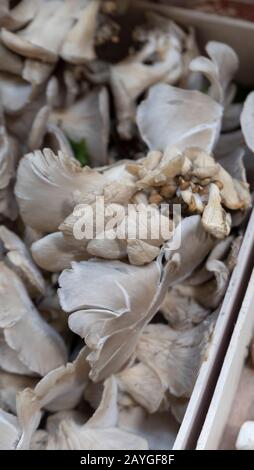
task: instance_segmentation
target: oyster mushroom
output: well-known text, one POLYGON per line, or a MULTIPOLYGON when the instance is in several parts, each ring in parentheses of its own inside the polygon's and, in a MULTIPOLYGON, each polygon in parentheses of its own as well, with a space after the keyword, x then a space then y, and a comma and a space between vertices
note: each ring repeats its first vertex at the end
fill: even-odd
POLYGON ((22 434, 19 442, 17 448, 22 449, 28 449, 33 435, 39 424, 42 413, 42 407, 54 411, 65 410, 74 408, 79 402, 88 379, 88 374, 89 368, 86 359, 86 353, 83 348, 73 363, 68 363, 53 370, 40 380, 34 389, 27 388, 17 395, 17 412, 20 425, 22 430, 22 434))
POLYGON ((70 139, 77 143, 83 140, 87 143, 88 150, 93 166, 99 165, 103 165, 107 163, 107 149, 109 134, 109 111, 108 96, 106 88, 102 88, 97 90, 94 90, 82 97, 68 108, 64 109, 56 109, 51 112, 50 122, 57 124, 65 133, 70 139))
POLYGON ((32 371, 27 367, 19 360, 18 355, 15 350, 9 347, 4 338, 3 334, 1 332, 0 335, 0 369, 10 373, 31 376, 29 375, 34 375, 32 371))
POLYGON ((227 44, 214 41, 209 41, 206 46, 206 51, 210 58, 202 57, 196 57, 190 64, 190 69, 194 72, 202 72, 211 83, 211 87, 209 91, 210 96, 219 103, 223 103, 227 102, 228 94, 232 93, 229 89, 232 80, 239 66, 239 60, 234 50, 227 44))
POLYGON ((0 72, 0 91, 2 100, 2 104, 5 112, 11 114, 16 114, 22 111, 31 101, 35 92, 32 88, 31 84, 24 80, 18 76, 4 72, 0 72))
POLYGON ((91 254, 95 256, 107 259, 119 259, 128 257, 130 263, 136 265, 144 265, 154 260, 159 255, 160 251, 159 247, 163 244, 163 242, 170 239, 172 235, 173 224, 169 218, 160 213, 158 209, 152 206, 140 205, 136 208, 131 210, 125 216, 125 208, 120 206, 120 212, 114 228, 101 233, 98 237, 88 242, 87 251, 91 254))
POLYGON ((85 448, 90 450, 103 449, 147 449, 148 447, 146 440, 130 432, 124 431, 118 428, 117 423, 118 419, 117 400, 117 383, 113 377, 106 380, 101 401, 98 408, 90 419, 84 424, 77 424, 72 420, 66 420, 61 422, 58 430, 55 434, 50 436, 47 445, 47 449, 81 449, 85 448))
MULTIPOLYGON (((147 449, 148 446, 146 441, 140 437, 119 429, 117 425, 118 418, 117 401, 117 383, 113 376, 105 382, 103 394, 98 408, 90 419, 82 424, 81 418, 77 419, 76 416, 68 416, 68 414, 60 416, 54 424, 50 423, 50 428, 47 424, 48 430, 45 445, 45 449, 50 450, 56 449, 60 450, 77 450, 84 449, 94 450, 103 448, 112 450, 121 448, 126 449, 147 449)), ((22 409, 25 411, 25 402, 22 409)), ((30 432, 30 438, 32 433, 30 432)))
POLYGON ((94 46, 95 33, 97 25, 97 17, 100 5, 100 0, 90 0, 83 2, 84 8, 79 12, 76 23, 66 36, 60 51, 61 57, 68 62, 76 64, 82 64, 88 61, 95 59, 96 57, 94 46))
POLYGON ((175 34, 174 27, 170 21, 165 21, 159 29, 153 28, 147 32, 140 30, 138 36, 144 44, 142 49, 134 54, 129 56, 121 62, 111 66, 110 73, 110 83, 114 97, 117 117, 118 121, 118 131, 121 137, 125 139, 130 139, 133 134, 133 126, 135 121, 136 107, 136 99, 146 90, 151 86, 160 81, 171 84, 176 83, 181 76, 182 71, 181 52, 181 43, 175 34))
POLYGON ((56 62, 65 38, 67 34, 73 25, 75 20, 75 16, 79 10, 80 4, 79 0, 73 2, 54 0, 52 1, 42 1, 32 21, 24 28, 15 33, 7 30, 6 28, 2 28, 1 35, 2 42, 11 50, 16 53, 26 57, 35 59, 50 63, 56 62))
POLYGON ((254 92, 251 92, 245 100, 243 108, 240 119, 241 121, 241 127, 244 138, 247 145, 251 151, 254 151, 254 140, 253 136, 254 120, 254 92))
POLYGON ((24 65, 22 72, 22 78, 33 85, 36 86, 43 84, 46 82, 53 70, 53 65, 51 64, 44 63, 40 61, 31 59, 26 59, 24 65))
POLYGON ((184 153, 187 158, 191 161, 194 167, 192 174, 198 177, 198 181, 201 177, 200 185, 204 184, 202 178, 208 177, 208 182, 217 182, 220 188, 220 193, 223 205, 231 210, 246 209, 250 206, 251 202, 249 187, 246 182, 245 171, 239 161, 239 155, 233 153, 229 158, 231 158, 231 162, 229 163, 228 159, 222 158, 218 162, 210 155, 201 149, 195 148, 187 148, 184 153), (223 165, 223 161, 225 165, 225 169, 223 165))
POLYGON ((2 258, 1 250, 3 253, 3 257, 7 264, 18 274, 25 284, 31 296, 42 295, 45 290, 45 285, 43 277, 34 262, 27 248, 20 238, 13 232, 12 232, 2 225, 0 228, 0 258, 2 258))
POLYGON ((28 387, 33 387, 37 384, 38 379, 33 378, 26 375, 19 375, 12 373, 8 373, 0 370, 0 407, 6 411, 12 413, 16 415, 16 394, 21 391, 28 387))
POLYGON ((158 450, 167 449, 173 445, 174 437, 177 433, 179 427, 175 421, 168 412, 158 412, 151 414, 146 411, 142 406, 135 406, 134 402, 131 406, 121 407, 119 413, 119 425, 121 429, 140 435, 148 441, 149 449, 158 450))
POLYGON ((74 244, 68 243, 68 240, 66 240, 61 232, 55 232, 44 237, 39 240, 34 242, 31 247, 32 256, 38 266, 47 271, 54 272, 59 272, 71 266, 72 261, 79 261, 88 259, 92 256, 86 251, 85 247, 82 251, 80 244, 74 244))
POLYGON ((59 295, 61 305, 64 311, 70 312, 69 325, 71 329, 85 339, 89 349, 88 360, 91 366, 90 377, 95 381, 101 380, 110 374, 119 371, 126 363, 133 353, 140 334, 145 326, 156 313, 169 286, 189 276, 195 267, 199 265, 211 248, 214 242, 202 229, 199 216, 193 216, 184 220, 176 230, 172 239, 165 245, 165 256, 167 261, 164 267, 159 259, 147 265, 141 267, 126 264, 119 261, 106 261, 92 260, 85 262, 73 263, 71 270, 64 271, 59 278, 59 295), (184 240, 191 244, 198 247, 198 256, 193 258, 187 250, 184 240), (85 287, 81 291, 78 287, 81 283, 85 287), (178 245, 181 239, 182 230, 182 244, 178 245), (94 288, 96 283, 96 293, 94 288), (113 297, 110 292, 114 292, 113 297))
POLYGON ((191 289, 194 297, 199 303, 201 305, 207 309, 216 309, 219 305, 223 299, 228 285, 230 274, 229 270, 225 263, 221 261, 217 260, 213 260, 207 263, 206 269, 212 273, 214 277, 213 279, 199 286, 196 286, 191 289))
POLYGON ((134 403, 138 404, 150 413, 154 413, 159 410, 162 405, 164 398, 164 391, 159 376, 150 368, 141 362, 138 362, 130 367, 126 367, 123 371, 116 375, 121 393, 124 393, 124 397, 119 397, 119 404, 123 406, 126 399, 126 394, 134 400, 134 403))
POLYGON ((151 324, 146 327, 141 335, 136 349, 137 363, 125 369, 117 375, 120 385, 120 389, 126 392, 133 398, 135 402, 143 407, 150 413, 154 413, 161 409, 168 409, 170 406, 170 399, 168 394, 178 397, 190 397, 203 359, 208 346, 214 323, 214 316, 213 320, 205 321, 195 327, 181 331, 174 330, 163 324, 151 324))
POLYGON ((21 28, 27 24, 32 21, 39 8, 42 1, 40 0, 21 0, 14 8, 10 8, 9 3, 10 5, 10 0, 1 0, 0 21, 0 26, 5 28, 9 30, 17 30, 21 28))
POLYGON ((203 356, 207 348, 213 323, 211 319, 193 328, 181 332, 175 331, 160 324, 152 325, 148 325, 141 336, 137 348, 137 358, 157 373, 164 387, 167 387, 172 395, 189 397, 192 392, 198 372, 200 366, 202 362, 203 356), (167 351, 166 355, 163 351, 167 351), (179 361, 181 365, 176 363, 179 361))
POLYGON ((0 409, 0 450, 14 450, 17 442, 20 437, 21 431, 16 416, 15 416, 0 409))
POLYGON ((139 166, 141 166, 138 175, 142 176, 141 177, 137 184, 138 189, 144 189, 151 186, 158 187, 164 187, 169 184, 173 184, 174 178, 178 175, 188 173, 188 170, 190 170, 191 164, 187 158, 183 155, 181 151, 176 148, 172 147, 173 148, 166 148, 160 161, 158 165, 153 169, 145 168, 145 162, 139 166))
POLYGON ((151 88, 147 99, 140 104, 137 113, 137 122, 140 133, 143 139, 151 149, 155 149, 163 151, 168 147, 176 146, 181 150, 193 146, 198 146, 208 152, 211 152, 219 136, 221 126, 222 112, 222 107, 208 96, 198 91, 192 90, 184 90, 164 84, 158 84, 151 88))
POLYGON ((129 260, 131 264, 140 265, 140 266, 151 262, 159 255, 160 251, 158 247, 151 245, 142 240, 131 240, 131 239, 127 241, 127 252, 129 260))
POLYGON ((209 200, 207 205, 204 210, 202 218, 202 223, 205 229, 214 236, 219 239, 224 238, 229 235, 231 227, 231 218, 230 214, 225 211, 221 205, 221 198, 219 189, 216 184, 211 183, 209 193, 209 200))
POLYGON ((170 327, 178 330, 187 329, 200 323, 210 314, 210 310, 204 307, 197 301, 192 293, 185 286, 180 284, 170 288, 164 299, 160 309, 164 317, 168 322, 170 327))
POLYGON ((16 352, 19 360, 35 374, 44 375, 48 372, 66 361, 66 349, 62 340, 55 330, 48 325, 42 318, 31 301, 23 284, 17 275, 1 262, 0 265, 0 287, 2 302, 0 310, 0 327, 3 333, 7 345, 16 352))
POLYGON ((212 279, 213 276, 212 273, 207 267, 210 261, 216 260, 223 261, 225 260, 232 249, 232 246, 234 246, 234 236, 230 234, 230 236, 218 241, 215 246, 211 251, 206 260, 204 264, 196 270, 188 280, 188 284, 193 286, 202 284, 212 279))
POLYGON ((252 421, 247 421, 242 425, 237 438, 236 445, 236 449, 239 450, 254 450, 254 422, 252 421))
POLYGON ((15 193, 17 198, 21 215, 25 224, 43 233, 48 232, 55 232, 61 223, 72 211, 76 204, 76 199, 87 194, 99 195, 107 179, 97 172, 87 167, 82 169, 78 161, 61 152, 56 155, 49 149, 45 149, 42 151, 36 151, 25 156, 20 163, 17 174, 17 181, 15 189, 15 193))

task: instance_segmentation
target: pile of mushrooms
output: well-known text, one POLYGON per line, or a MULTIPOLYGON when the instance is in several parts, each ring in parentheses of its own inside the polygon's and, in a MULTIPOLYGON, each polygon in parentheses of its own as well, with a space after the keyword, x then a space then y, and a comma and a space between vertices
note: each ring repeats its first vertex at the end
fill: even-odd
POLYGON ((236 91, 234 76, 239 66, 238 56, 228 45, 211 41, 206 46, 206 56, 200 55, 193 30, 184 30, 168 18, 154 12, 153 7, 145 11, 134 2, 87 0, 22 0, 15 2, 4 0, 0 9, 0 219, 0 449, 129 449, 168 448, 172 427, 176 430, 182 420, 202 362, 209 352, 209 343, 232 272, 237 261, 246 222, 252 203, 248 177, 253 166, 248 163, 246 176, 245 163, 254 151, 254 92, 249 94, 244 104, 234 102, 236 91), (77 237, 76 228, 86 222, 81 209, 86 204, 95 212, 97 197, 104 197, 109 222, 118 213, 118 225, 112 223, 97 238, 77 237), (149 218, 152 226, 165 227, 155 239, 150 231, 144 239, 137 232, 137 223, 143 218, 149 218), (177 222, 162 207, 176 204, 182 209, 177 222), (123 238, 126 223, 131 230, 123 238))

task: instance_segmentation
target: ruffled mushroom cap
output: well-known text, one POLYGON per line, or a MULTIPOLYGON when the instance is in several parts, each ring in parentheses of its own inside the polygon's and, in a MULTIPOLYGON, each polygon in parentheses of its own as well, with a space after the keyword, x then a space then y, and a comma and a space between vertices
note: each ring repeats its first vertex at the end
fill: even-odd
POLYGON ((230 86, 231 86, 231 82, 239 66, 239 60, 237 55, 233 49, 226 44, 214 41, 209 41, 206 46, 206 51, 210 58, 211 59, 201 56, 195 58, 190 64, 190 69, 194 72, 202 72, 210 82, 211 86, 209 92, 210 96, 219 103, 227 103, 228 97, 231 93, 230 86))
POLYGON ((163 151, 168 147, 176 146, 182 151, 188 147, 197 146, 209 152, 212 151, 219 136, 221 126, 222 112, 222 107, 208 96, 198 91, 192 90, 184 90, 163 84, 159 84, 152 87, 149 92, 148 98, 142 102, 138 109, 137 118, 138 127, 143 140, 148 144, 149 148, 163 151))
POLYGON ((62 58, 68 62, 75 64, 82 64, 95 59, 96 57, 94 48, 95 34, 97 26, 97 17, 100 5, 100 0, 88 0, 82 4, 84 4, 84 8, 78 13, 77 22, 69 32, 67 35, 61 48, 60 54, 62 58))
POLYGON ((171 240, 164 247, 167 262, 164 267, 159 260, 141 267, 126 264, 119 261, 106 261, 92 260, 87 262, 73 263, 71 270, 64 271, 59 279, 60 288, 59 295, 62 308, 68 312, 73 312, 69 318, 70 328, 84 339, 90 351, 88 358, 91 368, 90 376, 93 380, 98 381, 121 369, 132 355, 141 332, 144 327, 155 315, 165 295, 167 287, 189 276, 194 269, 199 265, 208 253, 215 242, 203 231, 199 216, 187 217, 177 228, 171 240), (198 256, 191 255, 187 249, 187 243, 191 244, 195 253, 194 246, 197 246, 198 256), (82 283, 84 287, 81 291, 78 286, 82 283), (94 287, 95 283, 97 287, 95 292, 94 287), (113 290, 114 296, 110 295, 113 290))
POLYGON ((20 238, 13 232, 12 232, 2 225, 0 228, 0 258, 2 258, 1 250, 4 254, 4 259, 9 266, 18 274, 25 284, 31 296, 42 295, 45 291, 45 282, 40 272, 34 262, 27 248, 20 238))
POLYGON ((1 262, 0 265, 0 283, 1 297, 2 301, 0 311, 0 326, 7 344, 16 354, 19 360, 34 373, 44 376, 47 372, 66 362, 66 349, 62 340, 55 330, 48 325, 42 318, 31 301, 25 288, 22 282, 17 275, 1 262))
POLYGON ((41 232, 55 232, 61 223, 72 211, 76 203, 78 198, 90 193, 96 195, 101 193, 106 180, 103 176, 96 171, 86 167, 82 169, 78 161, 61 152, 56 155, 49 149, 44 149, 43 152, 39 151, 28 154, 21 160, 17 174, 17 180, 15 191, 19 206, 21 215, 25 224, 41 232))

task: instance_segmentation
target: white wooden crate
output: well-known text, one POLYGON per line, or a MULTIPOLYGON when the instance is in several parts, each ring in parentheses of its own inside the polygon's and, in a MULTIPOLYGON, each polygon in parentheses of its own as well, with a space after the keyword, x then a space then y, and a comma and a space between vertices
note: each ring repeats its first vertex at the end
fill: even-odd
MULTIPOLYGON (((206 415, 220 371, 227 348, 244 295, 253 264, 254 250, 254 211, 253 209, 240 251, 237 264, 232 274, 231 279, 216 324, 206 361, 202 364, 190 401, 183 421, 175 441, 174 450, 195 448, 203 423, 206 418, 205 426, 199 440, 198 448, 210 448, 205 446, 214 444, 213 438, 218 443, 218 423, 213 415, 218 415, 218 419, 223 429, 223 416, 226 418, 231 405, 229 396, 226 400, 222 400, 224 389, 224 384, 219 385, 219 392, 216 386, 216 394, 211 402, 217 405, 211 405, 207 418, 206 415), (214 429, 214 422, 217 423, 214 429)), ((227 376, 227 371, 224 372, 224 379, 228 377, 229 383, 229 387, 236 389, 238 382, 237 373, 241 371, 241 366, 244 360, 244 354, 252 332, 251 327, 251 313, 249 312, 249 319, 246 319, 246 325, 242 326, 245 344, 238 341, 241 350, 228 351, 227 356, 232 353, 231 366, 233 369, 231 378, 227 376), (238 358, 236 364, 233 362, 236 356, 238 358)), ((252 276, 252 297, 249 291, 249 303, 254 311, 254 279, 252 276)), ((241 315, 238 322, 244 321, 246 306, 242 306, 245 310, 241 310, 241 315)), ((252 322, 254 326, 254 314, 252 314, 252 322)), ((226 369, 230 360, 227 360, 226 369)), ((232 400, 235 394, 232 391, 232 400)), ((238 333, 234 330, 234 335, 238 333)))
MULTIPOLYGON (((216 387, 197 445, 197 449, 205 450, 206 449, 217 449, 221 443, 222 437, 228 421, 241 376, 248 351, 249 344, 254 332, 254 270, 253 272, 248 287, 230 343, 216 387)), ((254 377, 254 369, 253 371, 253 379, 254 377)))

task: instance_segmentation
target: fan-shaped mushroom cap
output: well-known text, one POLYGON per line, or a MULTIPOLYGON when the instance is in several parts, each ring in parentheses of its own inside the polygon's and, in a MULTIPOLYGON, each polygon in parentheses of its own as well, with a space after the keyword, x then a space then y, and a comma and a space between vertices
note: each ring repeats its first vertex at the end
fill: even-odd
POLYGON ((56 155, 49 149, 45 149, 42 151, 36 151, 25 156, 20 163, 17 174, 17 180, 15 191, 19 206, 21 215, 25 223, 33 228, 42 232, 53 232, 57 230, 64 218, 72 212, 78 198, 87 194, 100 194, 105 183, 105 178, 96 171, 86 167, 82 169, 78 161, 61 152, 56 155))
POLYGON ((211 152, 219 136, 222 116, 222 107, 208 96, 198 91, 192 90, 184 90, 163 84, 158 84, 151 88, 147 99, 141 103, 138 109, 137 118, 138 127, 142 137, 149 147, 149 148, 163 151, 168 147, 177 146, 181 151, 188 147, 197 146, 209 152, 211 152))
POLYGON ((44 280, 40 272, 37 267, 33 261, 29 252, 27 248, 21 239, 13 232, 12 232, 3 225, 0 228, 0 259, 1 257, 1 247, 5 254, 5 259, 7 263, 21 278, 25 284, 28 290, 31 295, 42 295, 45 290, 45 285, 44 280))
POLYGON ((220 103, 225 103, 228 97, 228 93, 230 93, 229 87, 234 76, 239 66, 239 60, 237 55, 233 49, 228 45, 220 42, 211 41, 206 44, 206 51, 210 58, 202 57, 196 57, 190 64, 190 70, 197 72, 202 72, 211 83, 210 94, 213 99, 220 103))
POLYGON ((20 360, 33 372, 43 376, 48 372, 66 361, 66 348, 60 336, 42 318, 31 301, 23 284, 17 275, 1 262, 0 265, 0 288, 2 300, 0 310, 0 326, 3 331, 5 340, 9 347, 16 351, 20 360))
POLYGON ((87 0, 84 4, 84 8, 79 12, 76 23, 67 35, 61 48, 60 54, 62 58, 68 62, 76 64, 82 64, 96 58, 94 47, 95 33, 97 25, 97 17, 100 5, 100 0, 87 0))

